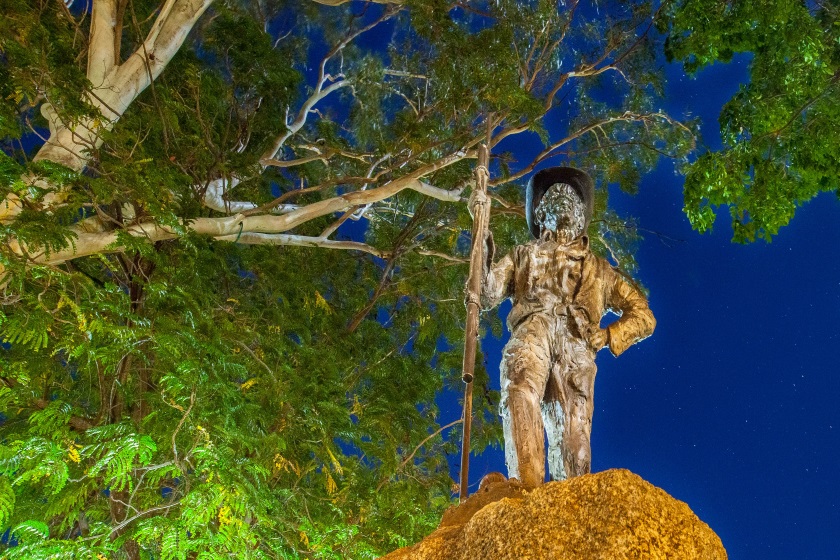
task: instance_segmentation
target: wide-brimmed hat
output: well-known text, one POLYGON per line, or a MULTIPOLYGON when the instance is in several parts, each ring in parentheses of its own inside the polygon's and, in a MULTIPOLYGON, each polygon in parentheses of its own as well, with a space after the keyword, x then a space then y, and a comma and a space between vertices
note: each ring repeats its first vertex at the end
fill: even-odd
POLYGON ((578 169, 569 167, 553 167, 541 170, 532 177, 527 186, 526 193, 526 219, 530 231, 535 238, 540 237, 540 225, 535 218, 535 211, 544 195, 552 185, 559 183, 567 183, 577 192, 584 204, 585 214, 584 232, 587 230, 593 214, 594 202, 594 182, 588 174, 578 169))

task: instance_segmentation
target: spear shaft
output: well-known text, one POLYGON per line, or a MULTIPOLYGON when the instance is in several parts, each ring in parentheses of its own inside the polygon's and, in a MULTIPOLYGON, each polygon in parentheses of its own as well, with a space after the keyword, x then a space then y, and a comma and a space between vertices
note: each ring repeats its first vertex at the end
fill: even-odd
MULTIPOLYGON (((481 286, 483 278, 485 254, 485 239, 489 224, 490 204, 488 203, 477 204, 474 211, 469 275, 466 286, 466 306, 467 310, 465 332, 465 339, 462 374, 462 378, 465 383, 463 422, 463 434, 460 477, 460 501, 466 500, 468 493, 468 484, 470 435, 472 415, 472 394, 478 332, 481 286)), ((475 170, 476 181, 475 188, 486 195, 488 176, 489 155, 487 145, 482 144, 479 149, 478 165, 475 170)))

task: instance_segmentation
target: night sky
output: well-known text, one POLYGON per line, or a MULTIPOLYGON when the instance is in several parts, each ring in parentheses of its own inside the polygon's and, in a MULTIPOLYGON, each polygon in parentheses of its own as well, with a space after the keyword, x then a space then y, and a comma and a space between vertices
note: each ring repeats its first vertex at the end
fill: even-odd
MULTIPOLYGON (((733 244, 727 209, 721 210, 712 235, 693 232, 682 210, 682 177, 665 161, 642 181, 639 194, 632 197, 611 188, 611 204, 622 214, 636 217, 640 227, 662 235, 646 232, 637 254, 640 281, 650 290, 650 305, 658 321, 656 333, 615 359, 607 350, 599 352, 592 440, 594 472, 625 467, 684 502, 720 536, 732 559, 820 559, 837 557, 840 514, 838 471, 840 464, 840 378, 836 352, 840 346, 840 205, 836 197, 826 193, 799 208, 793 221, 771 243, 733 244)), ((717 119, 722 106, 747 79, 748 57, 702 70, 694 79, 685 76, 678 65, 667 66, 666 112, 677 117, 701 117, 704 144, 720 147, 717 119)), ((485 473, 505 470, 502 450, 491 449, 471 460, 470 492, 485 473)), ((482 343, 494 390, 499 388, 498 368, 507 331, 501 340, 486 338, 482 343)), ((441 424, 459 416, 458 406, 447 402, 441 424)), ((458 480, 458 456, 451 460, 453 479, 458 480)), ((509 301, 500 308, 503 318, 510 308, 509 301)), ((552 160, 543 166, 563 164, 552 160)))

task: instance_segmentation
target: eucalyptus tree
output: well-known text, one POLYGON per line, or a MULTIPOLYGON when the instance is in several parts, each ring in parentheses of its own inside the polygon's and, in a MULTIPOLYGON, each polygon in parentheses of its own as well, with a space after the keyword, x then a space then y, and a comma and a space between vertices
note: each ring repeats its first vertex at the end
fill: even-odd
POLYGON ((767 241, 792 219, 798 206, 822 192, 840 193, 840 145, 836 131, 840 125, 840 105, 836 102, 840 87, 840 5, 835 1, 802 2, 753 0, 725 3, 700 0, 686 0, 670 4, 667 22, 669 35, 665 50, 669 57, 683 62, 687 71, 694 72, 714 62, 729 62, 736 53, 749 53, 750 79, 724 107, 720 115, 723 149, 704 153, 688 167, 685 188, 685 210, 693 226, 701 232, 712 228, 717 207, 729 206, 735 241, 748 242, 763 239, 767 241))
MULTIPOLYGON (((421 1, 397 4, 167 0, 94 0, 89 6, 42 0, 0 0, 1 260, 3 285, 0 456, 0 527, 8 527, 9 558, 173 558, 229 556, 280 558, 365 558, 410 542, 432 529, 451 496, 447 454, 456 451, 458 417, 443 418, 434 399, 448 382, 456 385, 469 219, 464 203, 479 143, 493 148, 493 227, 501 248, 525 237, 520 184, 539 164, 559 160, 587 167, 600 179, 632 191, 639 176, 663 154, 681 159, 692 145, 691 129, 655 108, 660 80, 655 65, 654 9, 648 2, 609 4, 421 1)), ((496 395, 487 389, 486 374, 478 372, 474 450, 497 441, 496 395)), ((599 250, 631 264, 626 222, 608 211, 590 233, 599 250)), ((600 189, 599 206, 606 210, 606 190, 600 189)))

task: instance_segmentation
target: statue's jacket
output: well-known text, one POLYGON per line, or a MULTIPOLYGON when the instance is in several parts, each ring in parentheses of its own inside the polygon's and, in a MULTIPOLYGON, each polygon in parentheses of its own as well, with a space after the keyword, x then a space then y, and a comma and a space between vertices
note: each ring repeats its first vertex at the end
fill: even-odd
POLYGON ((538 239, 518 246, 486 271, 482 289, 482 308, 490 309, 508 297, 512 297, 513 305, 507 319, 509 330, 516 336, 516 327, 535 314, 541 314, 549 318, 567 319, 573 334, 589 342, 599 326, 600 319, 609 310, 621 317, 608 327, 608 346, 616 357, 634 343, 651 335, 655 327, 656 322, 645 298, 624 276, 604 259, 593 254, 589 248, 588 238, 584 236, 567 245, 538 239))

